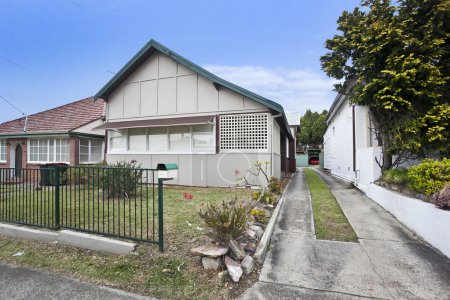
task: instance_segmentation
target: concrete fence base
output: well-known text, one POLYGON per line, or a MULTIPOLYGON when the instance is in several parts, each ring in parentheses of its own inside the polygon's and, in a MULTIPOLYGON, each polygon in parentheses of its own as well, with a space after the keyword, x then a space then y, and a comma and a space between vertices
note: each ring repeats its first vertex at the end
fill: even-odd
POLYGON ((54 231, 56 232, 50 231, 34 229, 26 227, 8 224, 0 223, 0 235, 20 238, 32 240, 46 241, 49 242, 56 241, 64 244, 78 247, 91 250, 107 252, 115 254, 128 254, 134 251, 136 244, 94 235, 83 233, 68 230, 54 231))

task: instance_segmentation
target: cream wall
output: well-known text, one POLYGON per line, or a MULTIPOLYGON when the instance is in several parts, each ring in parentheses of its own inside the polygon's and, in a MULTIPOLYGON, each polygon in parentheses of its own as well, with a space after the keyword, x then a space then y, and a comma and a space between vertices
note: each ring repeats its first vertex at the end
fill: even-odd
POLYGON ((248 174, 247 170, 251 168, 256 161, 270 161, 271 157, 271 153, 222 153, 218 154, 199 154, 195 155, 185 154, 169 154, 165 155, 149 154, 126 154, 122 155, 116 154, 107 154, 107 161, 112 163, 123 160, 129 161, 134 159, 141 163, 143 168, 156 168, 158 163, 174 163, 178 164, 179 170, 179 177, 165 183, 169 184, 189 185, 198 186, 232 186, 236 184, 235 170, 239 170, 241 176, 248 175, 247 179, 251 182, 256 183, 260 182, 264 184, 264 180, 262 178, 256 178, 248 174))
POLYGON ((268 110, 264 106, 225 88, 221 86, 218 91, 211 81, 193 72, 164 54, 155 52, 126 80, 109 96, 107 108, 107 120, 111 121, 185 114, 196 114, 206 112, 211 113, 217 113, 239 111, 253 111, 268 110))
POLYGON ((94 121, 84 125, 72 131, 79 133, 82 133, 100 135, 105 135, 105 130, 99 129, 93 129, 95 128, 102 125, 104 122, 102 119, 98 119, 94 121))

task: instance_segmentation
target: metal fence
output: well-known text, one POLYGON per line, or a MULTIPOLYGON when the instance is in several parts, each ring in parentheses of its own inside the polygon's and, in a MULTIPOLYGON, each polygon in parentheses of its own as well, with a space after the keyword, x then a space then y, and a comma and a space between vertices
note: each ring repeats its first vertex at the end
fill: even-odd
POLYGON ((16 169, 10 168, 0 169, 0 221, 3 221, 58 230, 63 228, 102 235, 158 244, 163 251, 163 181, 156 179, 155 169, 136 169, 86 166, 78 167, 71 167, 56 165, 50 165, 39 169, 16 169))

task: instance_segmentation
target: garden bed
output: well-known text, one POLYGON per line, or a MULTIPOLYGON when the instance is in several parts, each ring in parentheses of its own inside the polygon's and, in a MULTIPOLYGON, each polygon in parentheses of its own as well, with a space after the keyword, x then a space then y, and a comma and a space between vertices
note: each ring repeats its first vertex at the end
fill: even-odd
MULTIPOLYGON (((205 272, 198 259, 190 254, 190 249, 200 244, 212 241, 206 235, 206 230, 197 213, 208 204, 218 204, 232 196, 237 196, 239 201, 247 201, 251 196, 251 190, 245 189, 239 189, 235 190, 214 188, 166 187, 164 193, 165 251, 161 253, 156 245, 146 244, 139 244, 135 253, 123 256, 85 250, 56 243, 48 243, 15 239, 6 237, 0 237, 0 260, 14 264, 47 270, 79 278, 84 281, 88 281, 140 294, 167 299, 220 299, 233 298, 235 286, 226 279, 220 279, 216 273, 205 272), (193 199, 186 199, 185 193, 193 195, 193 199), (20 252, 24 253, 19 256, 13 256, 20 252)), ((248 278, 250 285, 253 281, 252 277, 248 278)), ((244 279, 243 286, 248 281, 244 279)))

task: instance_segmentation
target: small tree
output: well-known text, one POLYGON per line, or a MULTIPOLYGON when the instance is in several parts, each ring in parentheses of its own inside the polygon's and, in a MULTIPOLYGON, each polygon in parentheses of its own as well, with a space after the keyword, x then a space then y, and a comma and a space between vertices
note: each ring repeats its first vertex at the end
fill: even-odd
POLYGON ((324 109, 320 114, 317 112, 312 112, 309 108, 304 115, 300 119, 300 130, 297 135, 298 141, 300 146, 304 148, 308 147, 313 148, 319 148, 323 143, 323 135, 325 134, 326 128, 325 119, 328 112, 324 109))
POLYGON ((412 156, 423 156, 427 153, 439 154, 443 157, 449 155, 450 131, 450 46, 450 0, 402 0, 393 2, 386 0, 363 0, 360 7, 355 8, 352 12, 344 11, 337 21, 341 33, 326 41, 326 48, 331 51, 321 57, 322 68, 330 76, 342 80, 346 83, 335 86, 340 93, 349 92, 348 96, 351 102, 369 107, 369 113, 382 144, 383 152, 382 169, 386 170, 412 156), (352 87, 347 86, 351 81, 352 87), (395 154, 396 160, 392 161, 395 154))

